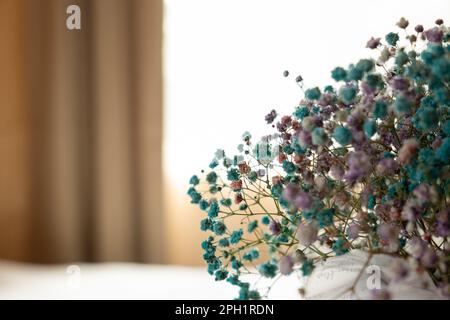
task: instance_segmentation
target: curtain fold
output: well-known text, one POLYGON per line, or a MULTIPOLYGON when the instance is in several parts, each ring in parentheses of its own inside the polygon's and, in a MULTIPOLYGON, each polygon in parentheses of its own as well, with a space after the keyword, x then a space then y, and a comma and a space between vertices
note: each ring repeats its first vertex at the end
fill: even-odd
MULTIPOLYGON (((39 0, 2 0, 2 11, 5 2, 20 13, 21 36, 23 49, 22 74, 20 81, 23 90, 14 97, 29 117, 29 121, 24 127, 28 144, 22 143, 29 155, 16 153, 15 158, 25 158, 27 173, 25 177, 29 192, 23 199, 23 219, 29 223, 28 229, 24 229, 23 260, 42 262, 88 261, 123 261, 164 262, 164 220, 161 190, 162 74, 161 70, 162 24, 162 0, 39 0), (81 9, 81 30, 67 30, 66 25, 66 7, 76 3, 81 9)), ((1 206, 0 218, 8 215, 7 209, 1 206)), ((6 227, 2 224, 0 228, 0 242, 4 241, 1 230, 6 227)), ((16 54, 22 54, 21 49, 16 47, 16 54)), ((0 252, 2 256, 11 257, 0 252)))

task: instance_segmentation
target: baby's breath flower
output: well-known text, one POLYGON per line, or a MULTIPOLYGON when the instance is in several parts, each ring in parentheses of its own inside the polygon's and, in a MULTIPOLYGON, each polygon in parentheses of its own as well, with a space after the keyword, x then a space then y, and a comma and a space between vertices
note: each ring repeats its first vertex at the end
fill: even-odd
POLYGON ((366 47, 372 49, 376 49, 380 44, 380 42, 381 38, 375 38, 371 37, 371 39, 369 39, 366 45, 366 47))
POLYGON ((192 176, 189 182, 190 184, 194 186, 199 184, 199 182, 200 182, 198 177, 195 175, 193 176, 192 176))
POLYGON ((259 265, 258 269, 261 275, 268 278, 272 278, 276 276, 276 271, 277 273, 278 269, 277 265, 276 265, 271 262, 267 262, 260 265, 259 265))
POLYGON ((217 180, 217 176, 216 172, 212 171, 209 173, 208 173, 206 177, 206 181, 210 184, 215 184, 217 180))
POLYGON ((231 244, 235 244, 239 242, 241 239, 243 234, 243 230, 241 229, 240 229, 236 231, 233 231, 230 237, 230 242, 231 244))
POLYGON ((343 81, 347 78, 347 74, 346 70, 341 67, 336 67, 331 73, 332 78, 336 81, 343 81))
POLYGON ((296 232, 296 237, 299 241, 300 244, 307 247, 316 241, 318 233, 318 228, 312 223, 308 223, 310 224, 300 224, 298 227, 297 234, 296 232))
POLYGON ((316 88, 308 89, 305 92, 305 97, 310 100, 318 100, 320 97, 321 93, 319 88, 318 87, 314 87, 316 88))
MULTIPOLYGON (((391 266, 391 281, 402 281, 411 272, 428 273, 439 287, 450 292, 447 239, 450 235, 450 172, 450 99, 449 84, 450 54, 449 47, 450 31, 439 18, 434 26, 426 30, 421 24, 415 27, 415 34, 389 32, 385 37, 386 45, 380 45, 381 38, 370 38, 367 48, 381 50, 380 57, 364 57, 346 68, 336 67, 330 74, 338 86, 305 88, 305 96, 291 114, 278 117, 277 110, 272 110, 265 117, 266 123, 272 123, 271 131, 252 144, 250 132, 244 133, 238 148, 239 154, 227 157, 222 149, 217 150, 207 172, 190 177, 187 193, 191 202, 195 204, 205 216, 200 223, 200 229, 210 235, 201 245, 208 272, 218 281, 225 280, 239 288, 239 299, 261 299, 259 292, 241 280, 241 276, 250 271, 260 257, 258 248, 264 253, 265 262, 257 266, 258 273, 269 278, 289 274, 297 270, 305 276, 310 275, 316 264, 329 257, 343 255, 356 248, 374 255, 387 252, 399 258, 391 266), (236 230, 231 220, 240 221, 242 227, 236 230)), ((373 298, 389 298, 389 292, 378 290, 373 293, 373 298)), ((397 23, 398 28, 406 29, 410 22, 402 17, 397 23)), ((303 90, 303 80, 299 75, 295 80, 303 90)))
POLYGON ((340 126, 336 127, 333 134, 333 138, 340 144, 342 145, 346 145, 350 142, 352 138, 352 134, 350 130, 343 126, 340 126))
POLYGON ((294 262, 291 256, 287 255, 281 258, 279 262, 279 269, 281 274, 283 275, 287 275, 291 274, 293 270, 294 262))
POLYGON ((385 37, 386 42, 390 45, 393 46, 395 46, 397 43, 399 39, 399 35, 397 33, 389 32, 385 37))

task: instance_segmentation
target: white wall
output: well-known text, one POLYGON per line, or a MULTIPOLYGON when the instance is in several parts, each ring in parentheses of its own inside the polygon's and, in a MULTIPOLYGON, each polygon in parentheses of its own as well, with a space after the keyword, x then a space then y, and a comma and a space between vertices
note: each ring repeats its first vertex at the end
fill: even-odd
POLYGON ((231 153, 235 151, 243 132, 247 130, 258 137, 271 128, 264 123, 264 116, 273 108, 291 114, 303 94, 293 79, 299 74, 303 76, 306 86, 325 85, 331 83, 330 70, 339 65, 346 67, 350 63, 374 53, 364 47, 371 36, 382 37, 390 31, 401 32, 394 24, 403 16, 410 20, 411 31, 418 22, 430 27, 438 17, 450 22, 450 0, 381 0, 377 1, 351 0, 315 0, 305 1, 271 0, 165 0, 165 86, 164 159, 166 183, 166 204, 169 212, 168 223, 170 238, 170 261, 178 263, 196 263, 200 261, 199 240, 205 236, 197 228, 202 214, 190 204, 185 192, 189 177, 208 165, 216 148, 223 148, 231 153), (292 75, 285 79, 282 74, 286 68, 292 75))

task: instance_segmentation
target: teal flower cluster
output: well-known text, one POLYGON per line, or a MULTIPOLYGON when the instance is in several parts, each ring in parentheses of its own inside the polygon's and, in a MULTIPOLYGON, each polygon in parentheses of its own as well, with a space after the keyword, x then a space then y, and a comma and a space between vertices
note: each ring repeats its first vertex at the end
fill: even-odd
MULTIPOLYGON (((429 30, 418 24, 412 32, 391 32, 380 38, 371 38, 366 44, 373 56, 332 70, 330 75, 337 85, 307 88, 292 114, 282 115, 273 110, 263 118, 274 129, 257 141, 249 132, 245 132, 235 154, 229 154, 220 149, 216 151, 207 169, 189 179, 188 198, 203 214, 199 228, 209 235, 201 244, 208 272, 218 281, 225 281, 238 287, 238 299, 258 299, 267 297, 268 288, 258 288, 255 283, 243 281, 244 275, 257 273, 262 277, 270 279, 294 273, 302 277, 311 275, 319 264, 330 257, 343 256, 355 248, 372 254, 387 253, 404 258, 407 271, 393 268, 396 282, 415 270, 425 271, 443 294, 450 296, 450 115, 450 31, 439 18, 429 30)), ((407 30, 409 22, 403 17, 396 26, 407 30)), ((303 78, 298 76, 294 80, 303 87, 303 78)), ((289 78, 289 72, 283 72, 285 78, 289 78)))

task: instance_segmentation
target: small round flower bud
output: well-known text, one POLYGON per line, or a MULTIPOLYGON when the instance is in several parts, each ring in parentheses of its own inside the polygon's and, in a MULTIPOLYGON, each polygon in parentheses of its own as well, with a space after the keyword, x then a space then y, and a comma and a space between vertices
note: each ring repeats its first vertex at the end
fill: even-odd
POLYGON ((444 23, 442 19, 437 19, 435 22, 435 24, 439 26, 443 24, 444 23))
POLYGON ((420 33, 424 31, 424 27, 422 25, 418 25, 415 27, 415 31, 418 33, 420 33))
POLYGON ((406 29, 409 24, 409 22, 410 21, 406 20, 403 16, 396 24, 398 27, 402 29, 406 29))
POLYGON ((306 293, 306 292, 305 288, 299 288, 298 291, 301 297, 304 297, 306 293))
POLYGON ((412 43, 416 42, 417 41, 417 37, 415 35, 412 35, 408 36, 409 41, 412 43))
POLYGON ((300 82, 304 81, 303 80, 302 76, 300 75, 298 75, 295 80, 297 83, 300 82))
POLYGON ((371 39, 369 39, 366 45, 367 48, 373 49, 377 48, 380 44, 380 42, 381 38, 375 38, 371 37, 371 39))
POLYGON ((285 77, 288 77, 289 75, 289 71, 285 70, 283 73, 284 78, 285 77))

